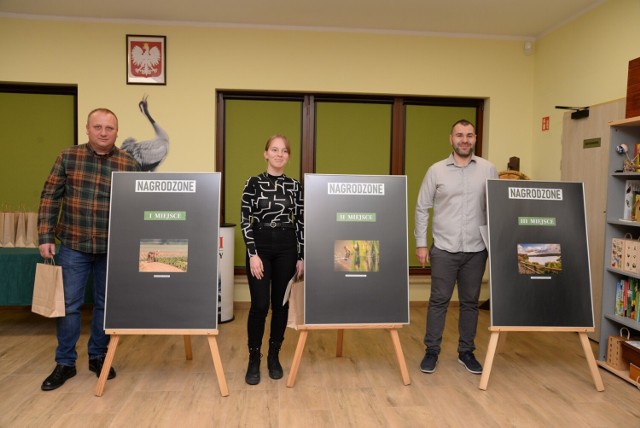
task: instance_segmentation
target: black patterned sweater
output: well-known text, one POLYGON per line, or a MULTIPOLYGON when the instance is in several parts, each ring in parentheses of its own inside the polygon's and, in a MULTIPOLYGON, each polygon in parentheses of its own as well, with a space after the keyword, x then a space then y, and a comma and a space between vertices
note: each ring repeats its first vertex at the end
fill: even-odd
POLYGON ((259 175, 250 177, 246 182, 242 193, 241 214, 241 228, 248 255, 253 256, 257 254, 252 225, 256 223, 278 223, 294 227, 298 246, 298 259, 303 260, 304 248, 303 190, 299 181, 285 175, 275 176, 263 172, 259 175))

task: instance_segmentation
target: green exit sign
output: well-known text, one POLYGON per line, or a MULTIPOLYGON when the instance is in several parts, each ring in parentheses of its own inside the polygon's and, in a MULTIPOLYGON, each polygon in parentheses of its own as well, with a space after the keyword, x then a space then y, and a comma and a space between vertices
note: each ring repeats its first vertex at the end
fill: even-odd
POLYGON ((592 138, 583 140, 583 147, 584 149, 601 147, 601 138, 597 137, 599 138, 592 138))

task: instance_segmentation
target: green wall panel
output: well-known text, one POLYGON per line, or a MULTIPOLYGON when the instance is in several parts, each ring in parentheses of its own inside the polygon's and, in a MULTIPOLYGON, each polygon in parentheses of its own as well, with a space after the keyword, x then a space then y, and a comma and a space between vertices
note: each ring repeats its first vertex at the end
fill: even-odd
POLYGON ((296 179, 300 179, 300 162, 301 120, 302 103, 298 101, 226 100, 225 105, 225 203, 224 222, 236 224, 235 231, 234 266, 245 266, 245 247, 240 228, 241 213, 240 215, 242 189, 247 179, 266 170, 266 165, 263 154, 267 139, 274 134, 282 134, 288 137, 292 151, 290 159, 285 171, 286 175, 296 179))
POLYGON ((316 107, 316 152, 315 172, 327 174, 344 174, 385 175, 390 173, 391 128, 392 108, 391 104, 355 103, 319 102, 316 107))
MULTIPOLYGON (((414 220, 415 208, 419 189, 427 170, 432 164, 449 156, 451 152, 451 146, 449 142, 450 127, 459 119, 465 119, 475 124, 476 109, 472 107, 455 107, 408 105, 406 109, 405 136, 405 172, 407 176, 408 208, 409 262, 410 266, 419 266, 415 255, 414 220)), ((430 219, 428 234, 428 241, 431 246, 431 221, 430 219)))
MULTIPOLYGON (((289 136, 293 154, 286 171, 287 175, 299 179, 300 163, 300 145, 302 129, 302 101, 272 101, 243 99, 225 101, 225 222, 236 224, 234 266, 244 266, 245 249, 239 226, 241 193, 246 179, 265 170, 265 162, 262 155, 266 139, 271 135, 279 133, 289 136)), ((337 174, 385 175, 390 173, 391 131, 392 105, 383 103, 333 102, 318 101, 316 105, 315 163, 315 173, 337 174)), ((429 166, 449 155, 451 148, 448 140, 451 124, 462 118, 475 122, 476 112, 475 107, 459 107, 407 105, 405 113, 405 174, 407 178, 409 254, 410 266, 418 266, 415 256, 414 213, 418 190, 429 166)))
POLYGON ((16 210, 37 211, 41 191, 44 183, 57 155, 63 148, 74 144, 75 140, 74 96, 68 95, 12 93, 0 92, 0 210, 16 210))

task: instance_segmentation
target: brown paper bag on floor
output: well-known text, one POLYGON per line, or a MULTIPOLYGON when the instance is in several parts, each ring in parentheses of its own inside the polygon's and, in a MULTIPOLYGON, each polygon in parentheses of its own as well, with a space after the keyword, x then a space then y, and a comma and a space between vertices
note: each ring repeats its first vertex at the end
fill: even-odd
POLYGON ((44 263, 38 263, 36 268, 32 304, 32 312, 39 314, 46 317, 61 317, 65 316, 65 309, 62 268, 56 265, 54 260, 52 258, 45 259, 44 263))
POLYGON ((287 327, 289 327, 297 330, 299 325, 304 325, 304 279, 302 279, 295 277, 291 279, 289 298, 289 305, 287 327))
POLYGON ((16 212, 16 224, 15 239, 14 243, 15 247, 26 247, 26 212, 16 212))

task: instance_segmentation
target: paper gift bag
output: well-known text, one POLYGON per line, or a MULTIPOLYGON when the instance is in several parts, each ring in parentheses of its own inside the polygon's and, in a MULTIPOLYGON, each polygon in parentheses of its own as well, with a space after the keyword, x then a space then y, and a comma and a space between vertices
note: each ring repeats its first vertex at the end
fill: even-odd
POLYGON ((38 233, 37 218, 38 212, 25 212, 26 218, 26 239, 25 246, 27 247, 34 248, 39 246, 38 233))
POLYGON ((629 376, 633 381, 635 383, 636 387, 640 388, 640 367, 639 367, 632 363, 630 363, 630 369, 629 376))
POLYGON ((26 247, 26 213, 21 211, 16 213, 16 224, 15 239, 14 243, 15 247, 26 247))
POLYGON ((625 262, 625 241, 628 239, 632 239, 632 235, 630 233, 626 233, 624 238, 612 238, 612 247, 610 259, 610 267, 616 269, 623 270, 625 262))
POLYGON ((39 314, 46 317, 60 317, 65 316, 65 308, 62 269, 61 266, 56 266, 53 258, 45 259, 45 263, 37 263, 35 277, 32 304, 32 312, 39 314))
POLYGON ((11 248, 14 247, 15 241, 15 212, 5 212, 4 215, 3 227, 0 233, 0 242, 2 242, 2 246, 11 248))
POLYGON ((304 325, 304 279, 295 277, 290 280, 289 305, 287 327, 289 327, 297 330, 299 325, 304 325))
POLYGON ((624 256, 624 261, 623 270, 629 272, 636 274, 640 273, 640 240, 625 239, 624 256))
POLYGON ((607 356, 606 360, 608 365, 616 369, 621 370, 627 370, 629 367, 629 362, 624 359, 622 353, 622 343, 630 338, 629 330, 625 326, 620 329, 620 336, 608 336, 608 343, 607 356))

